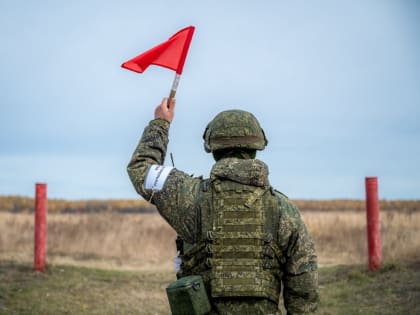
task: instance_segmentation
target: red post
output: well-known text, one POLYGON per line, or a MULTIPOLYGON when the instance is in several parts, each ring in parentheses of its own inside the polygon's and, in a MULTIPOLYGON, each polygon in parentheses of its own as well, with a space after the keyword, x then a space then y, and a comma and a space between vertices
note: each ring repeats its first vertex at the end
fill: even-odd
POLYGON ((35 209, 35 231, 34 262, 34 271, 44 271, 45 267, 46 247, 46 237, 47 223, 46 219, 47 215, 47 185, 42 183, 37 183, 36 186, 35 209))
POLYGON ((378 182, 377 177, 365 177, 366 195, 367 226, 368 250, 368 255, 369 269, 372 271, 379 267, 381 263, 382 257, 381 249, 380 226, 379 208, 378 193, 378 182))

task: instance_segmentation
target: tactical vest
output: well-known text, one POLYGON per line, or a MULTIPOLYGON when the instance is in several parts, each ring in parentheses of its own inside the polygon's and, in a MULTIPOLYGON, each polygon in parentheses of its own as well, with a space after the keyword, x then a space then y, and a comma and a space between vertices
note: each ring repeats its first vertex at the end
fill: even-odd
POLYGON ((198 274, 202 275, 210 297, 257 297, 266 298, 278 303, 281 289, 281 266, 283 259, 281 252, 276 244, 279 216, 279 206, 274 191, 269 187, 259 187, 241 184, 230 180, 211 179, 202 182, 202 188, 196 202, 197 217, 202 219, 197 222, 197 241, 189 250, 187 245, 182 260, 181 270, 178 275, 180 277, 193 274, 198 274))

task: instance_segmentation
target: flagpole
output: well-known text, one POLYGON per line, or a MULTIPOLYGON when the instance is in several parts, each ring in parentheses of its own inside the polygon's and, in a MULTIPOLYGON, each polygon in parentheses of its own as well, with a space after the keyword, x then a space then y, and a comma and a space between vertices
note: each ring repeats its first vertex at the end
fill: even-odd
POLYGON ((171 100, 175 97, 178 86, 180 79, 181 75, 177 73, 175 73, 175 75, 172 86, 169 96, 168 101, 168 107, 171 102, 171 100))

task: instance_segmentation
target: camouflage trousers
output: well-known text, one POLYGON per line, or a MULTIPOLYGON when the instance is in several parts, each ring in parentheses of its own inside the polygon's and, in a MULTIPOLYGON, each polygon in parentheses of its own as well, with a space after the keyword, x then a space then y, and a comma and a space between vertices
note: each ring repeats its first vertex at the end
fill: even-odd
POLYGON ((211 315, 273 315, 281 315, 278 305, 269 300, 265 299, 257 298, 219 298, 211 300, 212 308, 211 315))

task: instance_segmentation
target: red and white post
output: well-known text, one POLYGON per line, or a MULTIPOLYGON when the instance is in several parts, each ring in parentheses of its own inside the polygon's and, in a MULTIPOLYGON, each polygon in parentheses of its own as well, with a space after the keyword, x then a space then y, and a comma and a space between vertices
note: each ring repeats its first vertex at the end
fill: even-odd
POLYGON ((369 269, 372 271, 379 267, 381 263, 382 259, 381 245, 380 230, 380 214, 379 210, 378 189, 378 181, 377 177, 365 177, 366 197, 367 225, 368 253, 368 257, 369 269))
POLYGON ((46 243, 47 219, 47 185, 44 183, 36 183, 35 202, 35 234, 34 241, 35 239, 34 252, 34 271, 45 271, 46 243))

